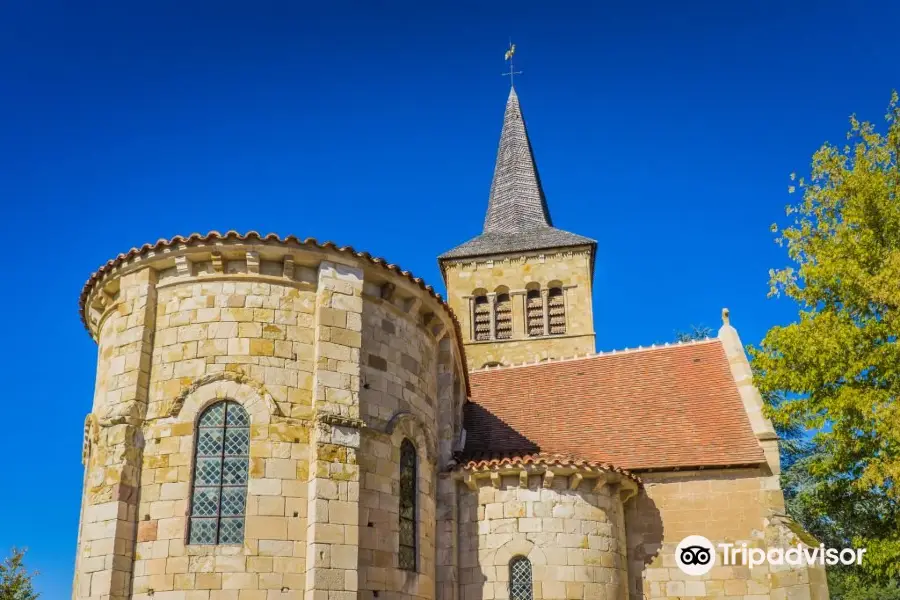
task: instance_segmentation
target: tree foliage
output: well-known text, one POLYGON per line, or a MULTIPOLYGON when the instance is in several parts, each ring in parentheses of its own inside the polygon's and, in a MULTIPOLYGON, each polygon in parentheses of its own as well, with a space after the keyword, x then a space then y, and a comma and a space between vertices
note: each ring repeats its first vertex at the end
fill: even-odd
MULTIPOLYGON (((770 272, 771 295, 784 295, 799 304, 799 321, 770 329, 758 348, 751 348, 756 384, 766 399, 768 413, 781 432, 815 431, 813 437, 795 435, 788 443, 785 487, 791 514, 828 545, 868 547, 863 565, 851 577, 886 591, 900 578, 900 401, 900 165, 900 105, 894 92, 886 116, 886 131, 880 133, 874 124, 851 117, 847 143, 842 148, 826 143, 814 154, 809 179, 801 178, 788 191, 802 193, 802 200, 786 209, 793 222, 779 231, 778 242, 787 249, 790 266, 770 272)), ((865 597, 844 592, 847 599, 865 597)))
POLYGON ((712 329, 703 325, 691 325, 689 330, 686 331, 680 330, 675 331, 676 342, 686 342, 703 340, 711 337, 715 334, 712 329))
POLYGON ((24 566, 24 557, 26 550, 20 550, 13 548, 10 556, 0 563, 0 600, 37 600, 38 594, 33 591, 32 579, 37 573, 29 573, 24 566))

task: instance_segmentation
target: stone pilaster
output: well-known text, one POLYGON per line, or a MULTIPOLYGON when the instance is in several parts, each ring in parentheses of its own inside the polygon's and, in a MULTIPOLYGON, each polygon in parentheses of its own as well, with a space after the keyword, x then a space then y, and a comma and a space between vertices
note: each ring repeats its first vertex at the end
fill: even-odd
POLYGON ((156 272, 146 268, 122 277, 117 298, 104 316, 99 335, 99 361, 93 411, 89 419, 86 476, 74 598, 94 600, 124 600, 130 597, 143 443, 141 428, 146 413, 156 312, 156 272))
POLYGON ((359 468, 357 455, 360 445, 360 416, 359 397, 363 270, 323 261, 319 266, 315 324, 315 372, 313 384, 313 401, 316 423, 310 443, 310 477, 308 491, 308 507, 305 600, 352 600, 357 597, 359 556, 359 468))
POLYGON ((543 335, 548 335, 550 330, 549 327, 549 289, 545 288, 540 290, 542 304, 543 318, 543 335))
POLYGON ((525 307, 526 295, 524 291, 519 292, 511 292, 512 314, 512 339, 522 339, 526 337, 526 326, 525 307))

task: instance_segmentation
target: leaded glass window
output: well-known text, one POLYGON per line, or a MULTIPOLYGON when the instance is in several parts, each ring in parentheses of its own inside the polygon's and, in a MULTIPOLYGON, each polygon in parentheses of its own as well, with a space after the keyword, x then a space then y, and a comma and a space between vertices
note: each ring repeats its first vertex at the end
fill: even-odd
POLYGON ((526 557, 518 556, 512 559, 509 566, 510 572, 510 600, 532 600, 532 565, 526 557))
POLYGON ((189 544, 243 544, 249 461, 250 420, 247 412, 237 402, 223 401, 210 406, 201 414, 197 430, 189 531, 189 544))
POLYGON ((416 571, 417 557, 417 514, 416 510, 417 492, 417 459, 415 446, 408 439, 404 439, 401 445, 400 464, 400 502, 399 525, 400 529, 399 540, 399 565, 401 569, 416 571))

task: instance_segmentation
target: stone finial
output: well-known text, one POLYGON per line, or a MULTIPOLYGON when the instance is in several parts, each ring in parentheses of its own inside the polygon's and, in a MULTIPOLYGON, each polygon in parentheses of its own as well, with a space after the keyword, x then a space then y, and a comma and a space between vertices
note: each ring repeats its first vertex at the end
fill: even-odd
POLYGON ((730 312, 728 308, 723 308, 722 311, 722 317, 723 325, 730 325, 730 312))

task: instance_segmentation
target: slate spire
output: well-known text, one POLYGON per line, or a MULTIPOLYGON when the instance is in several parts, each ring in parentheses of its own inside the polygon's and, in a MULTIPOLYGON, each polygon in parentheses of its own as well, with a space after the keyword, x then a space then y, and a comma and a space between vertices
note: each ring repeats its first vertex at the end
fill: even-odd
POLYGON ((506 107, 483 232, 494 232, 513 233, 540 227, 551 227, 552 223, 517 94, 515 88, 511 87, 506 107))
POLYGON ((439 261, 469 257, 516 253, 547 249, 590 246, 592 264, 596 244, 594 240, 553 227, 552 221, 541 183, 516 91, 511 87, 506 106, 498 151, 482 233, 439 256, 439 261))

